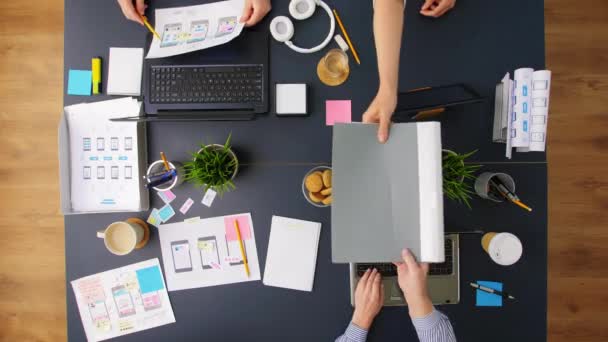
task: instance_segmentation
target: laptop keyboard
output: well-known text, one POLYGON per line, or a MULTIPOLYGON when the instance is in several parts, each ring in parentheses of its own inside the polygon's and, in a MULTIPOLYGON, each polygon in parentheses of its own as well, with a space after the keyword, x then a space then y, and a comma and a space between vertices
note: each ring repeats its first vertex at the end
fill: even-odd
MULTIPOLYGON (((445 249, 445 261, 442 263, 433 263, 429 264, 429 275, 451 275, 453 272, 453 244, 451 239, 446 238, 444 247, 445 249)), ((383 277, 387 277, 396 276, 397 274, 396 266, 391 263, 356 263, 356 271, 358 276, 362 276, 368 268, 376 268, 383 277)))
POLYGON ((151 66, 150 71, 150 103, 165 104, 211 103, 222 104, 248 104, 263 103, 264 94, 263 87, 263 65, 225 65, 221 66, 151 66))

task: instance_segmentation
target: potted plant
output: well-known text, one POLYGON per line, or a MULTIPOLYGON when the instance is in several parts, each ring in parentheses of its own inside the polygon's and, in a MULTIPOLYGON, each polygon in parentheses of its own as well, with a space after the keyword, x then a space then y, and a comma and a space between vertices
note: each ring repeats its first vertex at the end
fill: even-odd
POLYGON ((198 187, 204 187, 205 192, 209 189, 213 189, 221 196, 226 192, 236 189, 233 181, 237 174, 239 165, 237 157, 230 145, 231 135, 229 135, 224 145, 216 144, 202 145, 198 152, 191 154, 194 159, 184 164, 185 180, 193 184, 198 187))
POLYGON ((471 208, 469 201, 474 192, 471 183, 475 178, 474 174, 482 165, 475 165, 465 164, 465 160, 472 155, 477 152, 477 150, 464 154, 459 154, 450 150, 442 150, 442 157, 443 181, 443 192, 449 199, 454 200, 460 203, 464 203, 470 210, 471 208))

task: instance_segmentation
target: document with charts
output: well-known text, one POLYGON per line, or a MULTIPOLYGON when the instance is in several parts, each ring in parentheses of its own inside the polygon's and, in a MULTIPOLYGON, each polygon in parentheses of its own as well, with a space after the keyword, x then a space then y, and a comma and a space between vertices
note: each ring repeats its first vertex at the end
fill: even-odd
POLYGON ((224 44, 239 36, 245 24, 239 23, 244 5, 244 0, 229 0, 202 5, 157 9, 155 13, 155 29, 162 39, 153 38, 149 51, 146 58, 161 58, 190 52, 224 44))
POLYGON ((100 341, 156 327, 176 322, 168 295, 159 262, 156 258, 78 279, 71 282, 80 315, 88 341, 100 341))
POLYGON ((189 220, 182 222, 162 225, 158 227, 159 237, 168 290, 172 291, 250 281, 260 280, 260 270, 251 214, 245 213, 235 215, 189 220), (246 275, 244 261, 242 257, 238 239, 235 228, 235 220, 238 224, 245 254, 250 272, 249 276, 246 275))
MULTIPOLYGON (((79 213, 121 211, 139 211, 148 207, 147 191, 143 188, 140 171, 145 160, 145 132, 141 131, 142 125, 134 122, 113 122, 109 119, 127 116, 139 116, 141 105, 135 98, 128 98, 67 106, 64 110, 66 133, 66 147, 60 146, 68 157, 62 167, 69 170, 69 176, 62 177, 62 204, 65 213, 72 212, 79 213), (69 189, 63 185, 69 183, 69 189)), ((64 153, 60 149, 60 155, 64 153)))

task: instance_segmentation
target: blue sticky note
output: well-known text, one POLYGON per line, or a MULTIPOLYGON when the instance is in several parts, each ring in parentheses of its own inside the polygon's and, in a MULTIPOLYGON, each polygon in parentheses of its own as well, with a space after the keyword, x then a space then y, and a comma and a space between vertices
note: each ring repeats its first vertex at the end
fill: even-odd
POLYGON ((68 77, 68 89, 67 91, 69 95, 82 95, 89 96, 91 95, 92 81, 92 72, 89 70, 74 70, 70 69, 68 77))
POLYGON ((138 270, 137 269, 136 273, 141 293, 143 294, 156 291, 163 290, 164 286, 160 270, 158 266, 153 266, 138 270))
MULTIPOLYGON (((485 306, 502 307, 502 297, 498 295, 485 292, 486 291, 476 290, 476 306, 485 306)), ((502 291, 503 284, 499 282, 483 281, 477 281, 477 284, 500 291, 502 291)))
POLYGON ((158 213, 159 218, 160 218, 163 223, 167 222, 169 219, 175 215, 175 213, 173 209, 170 205, 171 204, 167 204, 161 208, 158 213))

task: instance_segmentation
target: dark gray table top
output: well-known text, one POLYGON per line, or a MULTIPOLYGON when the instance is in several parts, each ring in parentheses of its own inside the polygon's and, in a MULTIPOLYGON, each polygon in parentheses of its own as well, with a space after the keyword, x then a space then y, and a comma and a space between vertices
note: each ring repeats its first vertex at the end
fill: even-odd
MULTIPOLYGON (((176 190, 178 205, 190 196, 196 201, 188 216, 208 217, 243 212, 252 212, 261 267, 265 264, 270 221, 273 214, 323 222, 313 293, 305 293, 262 286, 261 282, 237 284, 169 293, 177 323, 119 338, 126 341, 205 340, 237 341, 246 336, 253 340, 326 341, 342 333, 351 316, 346 265, 333 265, 330 259, 330 211, 313 208, 301 197, 301 178, 313 164, 328 163, 331 159, 331 128, 324 126, 324 100, 329 99, 352 99, 353 120, 358 121, 377 88, 376 58, 373 45, 371 1, 348 3, 327 1, 337 7, 364 63, 360 66, 351 63, 351 76, 344 86, 333 88, 322 86, 315 76, 316 63, 324 52, 308 55, 298 54, 275 42, 271 43, 271 82, 307 82, 310 86, 310 116, 303 118, 279 118, 269 113, 249 122, 154 123, 148 125, 149 156, 152 160, 162 148, 173 160, 184 160, 199 142, 223 140, 229 132, 233 132, 234 146, 245 165, 237 180, 238 190, 216 201, 212 208, 202 207, 202 192, 185 184, 176 190), (180 138, 163 139, 169 134, 180 138)), ((519 236, 524 245, 524 257, 514 266, 505 268, 494 264, 482 250, 477 236, 461 236, 461 304, 440 307, 449 316, 460 340, 542 340, 546 339, 547 265, 547 174, 545 153, 515 153, 512 162, 504 159, 504 146, 491 143, 493 86, 507 72, 523 66, 544 67, 543 1, 459 1, 455 9, 440 20, 425 19, 418 14, 419 1, 410 0, 407 5, 405 31, 400 70, 400 89, 460 82, 468 83, 489 99, 488 103, 461 108, 441 117, 444 147, 461 152, 479 149, 473 160, 483 162, 484 169, 507 172, 516 179, 519 196, 535 209, 530 214, 512 205, 473 200, 473 211, 446 200, 445 213, 446 231, 482 229, 490 231, 510 231, 519 236), (519 300, 500 308, 478 308, 474 306, 474 292, 465 286, 470 280, 494 280, 503 282, 519 300)), ((104 82, 107 75, 108 47, 144 47, 147 31, 125 20, 114 1, 65 0, 65 76, 68 69, 89 68, 91 56, 104 56, 104 82)), ((71 341, 84 341, 85 336, 69 282, 84 276, 155 257, 161 258, 156 231, 146 248, 124 257, 112 256, 95 237, 95 231, 114 221, 133 216, 146 218, 148 213, 130 214, 124 213, 65 217, 68 336, 71 341)), ((414 340, 415 334, 404 308, 385 308, 377 318, 370 334, 369 341, 414 340)), ((327 25, 325 14, 318 13, 310 20, 296 24, 296 42, 310 46, 320 39, 327 25)), ((273 11, 262 24, 265 29, 271 17, 287 13, 287 1, 273 1, 273 11)), ((65 95, 64 104, 102 100, 110 97, 78 97, 65 95)), ((159 7, 197 3, 192 1, 157 0, 150 5, 159 7)), ((160 198, 151 195, 153 207, 161 207, 160 198)), ((178 213, 173 221, 186 218, 178 213)))

